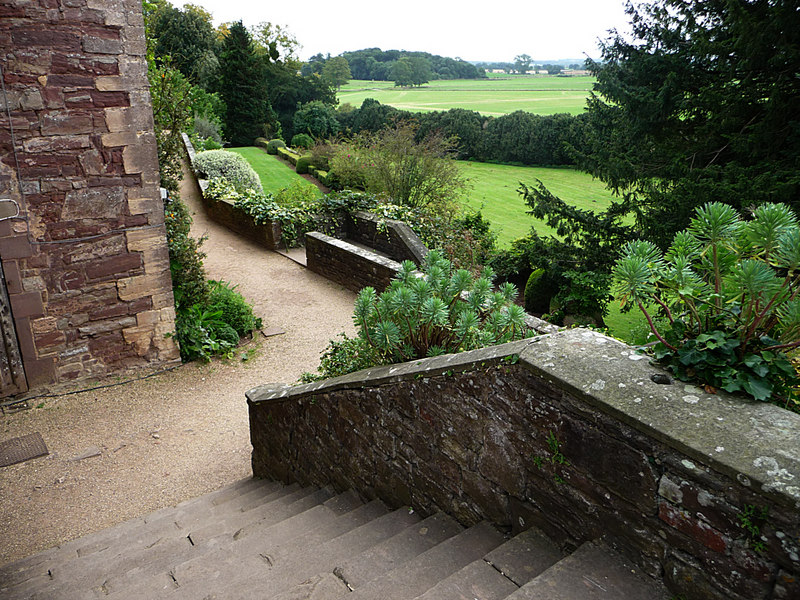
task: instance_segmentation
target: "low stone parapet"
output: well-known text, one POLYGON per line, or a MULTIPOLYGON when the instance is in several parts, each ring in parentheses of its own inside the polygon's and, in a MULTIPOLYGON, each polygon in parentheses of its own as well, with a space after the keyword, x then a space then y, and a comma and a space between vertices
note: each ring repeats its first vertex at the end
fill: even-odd
POLYGON ((264 386, 248 391, 254 475, 358 490, 363 495, 397 506, 408 504, 425 515, 441 510, 469 525, 483 519, 518 530, 536 526, 565 548, 601 536, 683 597, 731 600, 800 598, 800 416, 772 405, 747 400, 681 383, 660 384, 669 377, 633 348, 589 330, 574 329, 475 351, 371 369, 304 386, 264 386))

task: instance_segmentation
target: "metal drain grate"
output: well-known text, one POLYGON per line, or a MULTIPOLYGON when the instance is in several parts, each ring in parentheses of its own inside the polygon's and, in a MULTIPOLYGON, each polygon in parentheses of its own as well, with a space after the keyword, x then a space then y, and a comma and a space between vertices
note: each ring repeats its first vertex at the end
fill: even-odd
POLYGON ((28 435, 0 442, 0 467, 7 466, 50 454, 40 433, 36 432, 28 435))

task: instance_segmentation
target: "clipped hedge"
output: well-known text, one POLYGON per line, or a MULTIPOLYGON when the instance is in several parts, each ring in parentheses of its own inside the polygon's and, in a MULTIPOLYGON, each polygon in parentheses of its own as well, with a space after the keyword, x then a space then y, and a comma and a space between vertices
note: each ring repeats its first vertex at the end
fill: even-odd
POLYGON ((285 148, 286 146, 285 142, 280 139, 273 139, 268 142, 266 147, 268 154, 276 155, 278 148, 285 148))
POLYGON ((238 190, 251 189, 263 194, 263 189, 258 175, 246 160, 240 154, 220 149, 204 151, 196 154, 192 163, 194 169, 200 177, 206 179, 223 178, 231 183, 238 190))
POLYGON ((309 168, 311 164, 311 156, 302 156, 297 160, 296 165, 296 173, 301 174, 305 174, 309 173, 309 168))
POLYGON ((254 142, 255 146, 260 147, 266 149, 268 148, 269 141, 265 138, 261 137, 257 137, 254 142))
POLYGON ((277 155, 284 159, 288 161, 293 165, 296 165, 300 155, 284 147, 277 147, 277 155))

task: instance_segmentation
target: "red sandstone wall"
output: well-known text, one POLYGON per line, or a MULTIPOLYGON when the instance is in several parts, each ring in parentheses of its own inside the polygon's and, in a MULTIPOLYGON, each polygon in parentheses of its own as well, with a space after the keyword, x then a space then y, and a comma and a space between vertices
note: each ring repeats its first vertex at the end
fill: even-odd
POLYGON ((140 0, 0 0, 0 61, 6 93, 0 93, 0 197, 16 199, 22 211, 19 218, 0 221, 0 253, 29 387, 101 374, 122 369, 177 360, 177 347, 165 334, 174 329, 174 311, 159 183, 153 122, 146 73, 144 28, 140 0), (5 105, 11 112, 10 128, 5 105), (11 128, 17 143, 12 147, 11 128))

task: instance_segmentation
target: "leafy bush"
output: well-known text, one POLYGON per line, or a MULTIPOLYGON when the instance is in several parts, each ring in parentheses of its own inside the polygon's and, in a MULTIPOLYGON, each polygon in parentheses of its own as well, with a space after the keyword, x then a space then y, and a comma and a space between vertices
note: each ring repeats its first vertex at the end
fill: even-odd
POLYGON ((317 373, 304 373, 301 379, 302 384, 344 375, 376 365, 379 361, 373 349, 360 337, 351 338, 343 333, 340 334, 341 340, 330 340, 328 347, 322 354, 317 373))
POLYGON ((208 294, 208 290, 203 262, 205 255, 200 249, 203 239, 198 240, 190 236, 190 231, 192 220, 187 207, 175 194, 169 196, 168 200, 165 205, 165 224, 167 236, 170 265, 176 307, 189 306, 204 302, 208 294))
POLYGON ((268 154, 277 155, 277 148, 285 148, 286 146, 285 142, 280 139, 273 139, 268 142, 266 147, 268 154))
MULTIPOLYGON (((326 138, 336 135, 342 127, 336 117, 336 111, 335 106, 316 100, 300 105, 294 114, 293 121, 294 130, 310 138, 326 138)), ((299 146, 295 142, 296 135, 292 139, 292 146, 299 146)), ((312 146, 302 146, 307 148, 312 146)), ((310 144, 313 145, 313 139, 310 144)))
POLYGON ((300 158, 300 155, 285 147, 278 147, 276 150, 278 156, 283 159, 289 161, 292 165, 296 165, 297 160, 300 158))
POLYGON ((261 148, 265 149, 269 148, 268 147, 269 140, 263 137, 257 137, 254 142, 254 145, 261 148))
POLYGON ((543 268, 538 268, 531 272, 526 284, 524 291, 525 310, 532 313, 542 314, 548 312, 552 293, 543 268))
POLYGON ((311 163, 311 156, 302 156, 297 160, 296 167, 296 173, 301 174, 307 174, 309 170, 309 167, 311 163))
POLYGON ((207 179, 222 177, 231 183, 237 190, 252 189, 259 192, 263 192, 259 176, 242 156, 233 152, 222 150, 211 150, 198 153, 195 157, 192 166, 199 175, 207 179))
POLYGON ((235 346, 229 332, 225 333, 225 327, 229 327, 221 318, 221 311, 211 311, 198 305, 194 305, 176 311, 176 329, 175 338, 179 345, 182 360, 186 362, 196 360, 208 361, 213 355, 229 353, 235 346), (222 335, 217 334, 221 331, 222 335))
POLYGON ((222 281, 209 281, 208 309, 215 313, 219 312, 222 321, 234 329, 237 335, 237 343, 239 337, 245 337, 261 327, 261 319, 254 315, 252 307, 236 289, 235 285, 222 281))
POLYGON ((201 146, 204 151, 222 149, 222 145, 211 138, 207 138, 202 140, 201 146))
POLYGON ((422 278, 417 275, 416 266, 410 261, 405 261, 398 276, 379 297, 371 286, 363 289, 356 299, 354 317, 360 338, 368 344, 382 363, 393 363, 454 352, 458 352, 519 339, 527 334, 524 322, 524 310, 512 303, 517 293, 513 285, 503 284, 497 292, 492 291, 491 279, 493 274, 488 270, 477 280, 466 269, 453 270, 451 262, 445 259, 437 251, 431 251, 424 262, 422 278))
POLYGON ((299 180, 295 180, 290 185, 276 193, 274 197, 275 202, 282 207, 298 207, 313 204, 319 195, 318 189, 314 186, 299 180))
POLYGON ((298 148, 309 149, 314 146, 314 139, 309 135, 304 133, 300 133, 293 136, 291 140, 291 147, 298 148))
POLYGON ((198 135, 199 137, 212 140, 217 143, 221 148, 223 141, 221 134, 221 125, 218 119, 208 118, 207 116, 199 115, 195 115, 193 125, 194 133, 198 135))
POLYGON ((785 352, 800 346, 800 231, 795 215, 785 205, 765 204, 754 211, 752 220, 746 221, 730 206, 719 203, 709 203, 697 210, 687 229, 677 234, 665 255, 651 242, 637 241, 626 244, 613 270, 617 297, 627 304, 639 306, 659 342, 654 353, 681 380, 697 379, 730 392, 743 392, 758 400, 770 400, 790 404, 793 390, 800 382, 785 352), (666 327, 658 328, 647 308, 651 303, 659 306, 667 323, 666 327))

